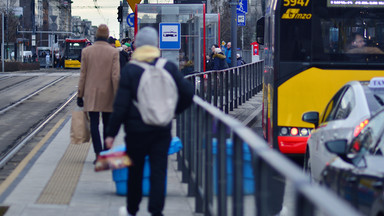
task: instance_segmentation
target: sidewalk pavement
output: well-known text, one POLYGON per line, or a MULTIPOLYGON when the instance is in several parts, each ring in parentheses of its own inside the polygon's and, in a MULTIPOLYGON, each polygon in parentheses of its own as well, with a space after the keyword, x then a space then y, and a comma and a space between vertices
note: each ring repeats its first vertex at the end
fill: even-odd
MULTIPOLYGON (((25 162, 25 167, 21 169, 16 168, 14 172, 15 180, 11 182, 9 186, 2 195, 3 199, 2 206, 9 208, 5 215, 10 216, 105 216, 118 216, 119 207, 125 205, 126 200, 124 196, 120 196, 116 194, 115 184, 112 179, 112 171, 95 172, 93 162, 95 158, 92 146, 88 144, 76 145, 70 144, 70 113, 66 118, 61 120, 42 140, 31 153, 29 162, 25 162)), ((167 193, 165 208, 163 214, 169 216, 189 216, 196 215, 194 212, 194 199, 191 197, 187 197, 187 188, 186 184, 181 183, 181 174, 177 169, 176 155, 174 154, 169 156, 168 166, 167 193)), ((147 208, 148 198, 144 197, 140 207, 139 216, 149 215, 147 208)), ((123 132, 121 131, 116 139, 117 144, 123 143, 123 132)))

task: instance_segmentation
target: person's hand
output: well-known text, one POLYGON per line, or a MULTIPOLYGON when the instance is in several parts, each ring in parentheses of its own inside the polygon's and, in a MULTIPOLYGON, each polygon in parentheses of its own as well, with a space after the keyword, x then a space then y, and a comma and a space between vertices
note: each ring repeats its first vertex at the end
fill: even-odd
POLYGON ((79 107, 83 107, 84 105, 83 99, 81 97, 77 97, 77 104, 79 107))
POLYGON ((105 140, 105 147, 108 149, 112 148, 114 141, 115 138, 113 137, 107 137, 105 140))

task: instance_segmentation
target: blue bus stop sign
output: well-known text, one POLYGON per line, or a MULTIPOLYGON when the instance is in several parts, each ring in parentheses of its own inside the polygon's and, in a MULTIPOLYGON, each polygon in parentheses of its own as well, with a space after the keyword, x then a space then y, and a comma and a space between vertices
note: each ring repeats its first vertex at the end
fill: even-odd
POLYGON ((160 38, 159 48, 163 50, 177 50, 181 48, 181 27, 180 23, 160 23, 159 26, 159 40, 160 38))

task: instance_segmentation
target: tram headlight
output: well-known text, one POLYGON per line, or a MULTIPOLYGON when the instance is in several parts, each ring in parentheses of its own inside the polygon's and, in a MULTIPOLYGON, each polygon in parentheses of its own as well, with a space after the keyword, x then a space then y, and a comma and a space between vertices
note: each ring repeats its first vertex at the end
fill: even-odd
POLYGON ((280 132, 281 132, 282 135, 288 135, 288 128, 284 127, 282 127, 280 132))
POLYGON ((300 131, 300 134, 303 136, 307 136, 309 133, 308 129, 304 128, 303 127, 300 131))

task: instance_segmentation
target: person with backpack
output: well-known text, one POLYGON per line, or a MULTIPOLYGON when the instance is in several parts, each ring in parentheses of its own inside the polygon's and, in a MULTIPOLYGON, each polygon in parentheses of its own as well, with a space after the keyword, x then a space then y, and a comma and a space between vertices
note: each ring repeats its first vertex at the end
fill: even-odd
POLYGON ((172 122, 175 115, 180 113, 191 105, 194 93, 192 83, 185 79, 174 63, 165 59, 160 57, 160 51, 158 47, 158 33, 153 27, 144 27, 138 31, 135 40, 135 50, 132 55, 131 60, 123 69, 121 73, 120 83, 114 103, 114 109, 110 119, 105 143, 111 148, 122 123, 124 125, 126 150, 128 156, 132 159, 133 165, 128 168, 127 206, 121 207, 119 211, 120 215, 136 215, 139 210, 139 206, 142 198, 142 190, 143 170, 146 156, 149 156, 150 174, 150 189, 148 207, 150 214, 154 216, 163 216, 162 212, 165 204, 165 192, 168 155, 168 151, 172 138, 171 134, 172 122))

